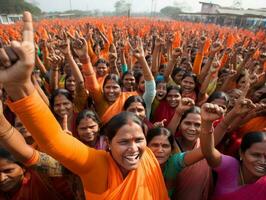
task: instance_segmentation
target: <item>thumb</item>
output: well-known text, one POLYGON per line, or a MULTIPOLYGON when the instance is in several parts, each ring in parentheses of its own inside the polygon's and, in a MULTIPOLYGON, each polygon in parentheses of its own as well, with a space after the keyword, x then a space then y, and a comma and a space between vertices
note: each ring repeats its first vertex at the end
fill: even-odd
POLYGON ((62 128, 64 131, 68 131, 68 116, 65 114, 63 118, 62 124, 62 128))

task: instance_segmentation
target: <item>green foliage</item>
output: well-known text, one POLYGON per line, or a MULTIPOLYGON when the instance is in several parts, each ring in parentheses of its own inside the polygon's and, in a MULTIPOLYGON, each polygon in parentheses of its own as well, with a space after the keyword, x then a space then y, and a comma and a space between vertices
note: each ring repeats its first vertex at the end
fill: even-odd
POLYGON ((21 14, 25 11, 29 11, 34 15, 40 15, 41 13, 41 11, 38 7, 26 2, 23 0, 0 0, 0 13, 9 14, 21 14))
POLYGON ((130 10, 131 6, 131 4, 126 2, 126 0, 118 0, 114 5, 116 14, 119 15, 127 15, 129 10, 130 10))
POLYGON ((180 13, 182 13, 182 10, 181 9, 177 7, 168 6, 163 8, 159 11, 164 15, 172 18, 177 18, 180 13))

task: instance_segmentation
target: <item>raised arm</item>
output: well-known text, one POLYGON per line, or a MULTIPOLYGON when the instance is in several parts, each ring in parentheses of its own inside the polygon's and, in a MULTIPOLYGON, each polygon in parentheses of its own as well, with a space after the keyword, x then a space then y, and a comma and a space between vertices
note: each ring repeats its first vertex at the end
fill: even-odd
POLYGON ((0 142, 11 154, 15 156, 15 158, 21 162, 25 163, 26 162, 32 158, 34 153, 34 149, 26 143, 26 142, 22 135, 8 122, 3 113, 3 108, 1 100, 0 102, 0 142))
POLYGON ((215 147, 214 137, 212 123, 216 120, 220 118, 224 110, 217 105, 209 103, 205 103, 201 108, 201 116, 202 120, 200 138, 201 148, 202 152, 208 163, 212 168, 219 166, 219 165, 221 161, 221 154, 215 147))
POLYGON ((6 91, 10 98, 8 105, 17 115, 21 120, 27 129, 32 135, 35 140, 40 147, 42 149, 74 172, 78 174, 87 172, 90 162, 94 162, 94 159, 90 159, 92 155, 96 150, 91 149, 86 146, 85 145, 63 131, 48 107, 43 101, 36 91, 31 81, 31 75, 34 65, 34 50, 33 33, 32 18, 30 12, 25 12, 23 16, 24 25, 23 28, 23 40, 21 43, 16 41, 12 42, 12 48, 18 56, 18 59, 16 63, 6 69, 1 66, 0 75, 0 79, 3 84, 6 91))

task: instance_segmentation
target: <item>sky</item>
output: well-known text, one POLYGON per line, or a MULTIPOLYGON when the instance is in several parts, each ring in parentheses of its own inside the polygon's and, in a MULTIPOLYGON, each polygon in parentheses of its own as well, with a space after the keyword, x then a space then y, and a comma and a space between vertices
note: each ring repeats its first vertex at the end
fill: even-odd
MULTIPOLYGON (((61 11, 70 10, 70 1, 72 5, 72 9, 87 10, 91 10, 110 11, 114 11, 114 5, 117 0, 33 0, 39 3, 39 7, 44 11, 61 11)), ((184 5, 184 2, 191 9, 189 10, 195 12, 200 11, 201 5, 198 0, 126 0, 131 3, 133 12, 141 12, 146 11, 150 12, 152 7, 152 1, 156 1, 156 10, 158 11, 162 8, 166 6, 172 6, 174 2, 180 3, 184 5)), ((266 0, 242 0, 242 7, 246 9, 247 8, 266 8, 266 0)), ((222 6, 229 6, 233 5, 234 0, 203 0, 201 1, 216 3, 222 6)), ((30 0, 28 1, 34 1, 30 0)))

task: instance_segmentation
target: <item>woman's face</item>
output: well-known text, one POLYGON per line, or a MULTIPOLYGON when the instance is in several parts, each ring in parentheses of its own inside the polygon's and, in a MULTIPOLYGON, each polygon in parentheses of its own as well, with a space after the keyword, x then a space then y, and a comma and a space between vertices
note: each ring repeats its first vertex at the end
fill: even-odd
POLYGON ((184 92, 190 92, 194 91, 195 87, 195 83, 193 78, 189 76, 185 77, 181 82, 181 87, 184 92))
POLYGON ((65 80, 66 82, 65 87, 66 85, 66 89, 71 92, 74 92, 76 88, 76 84, 74 76, 69 76, 71 77, 67 77, 69 78, 65 80))
POLYGON ((29 132, 28 131, 24 126, 20 119, 17 117, 16 116, 15 121, 14 127, 21 133, 25 140, 27 144, 32 145, 34 143, 34 139, 32 137, 31 133, 29 132))
POLYGON ((178 106, 180 102, 181 98, 181 97, 180 93, 175 89, 173 89, 169 91, 166 97, 166 99, 168 103, 170 106, 170 107, 174 108, 178 106))
POLYGON ((223 109, 223 113, 225 113, 227 109, 226 101, 224 99, 220 99, 219 98, 215 99, 210 103, 218 105, 219 107, 223 109))
POLYGON ((119 85, 118 85, 116 81, 109 79, 111 80, 108 80, 104 86, 103 91, 104 91, 104 95, 107 101, 110 102, 115 102, 121 93, 121 89, 119 85))
POLYGON ((183 137, 187 140, 191 142, 195 142, 198 139, 201 128, 201 118, 200 114, 194 113, 191 113, 187 114, 186 118, 183 119, 180 125, 180 130, 182 134, 183 137))
POLYGON ((127 107, 127 111, 134 113, 142 120, 144 120, 146 117, 145 109, 143 105, 139 102, 132 102, 128 108, 127 107))
POLYGON ((60 94, 56 96, 54 100, 54 111, 59 117, 63 118, 65 116, 63 115, 71 116, 73 113, 73 103, 67 99, 65 95, 62 95, 60 94))
POLYGON ((240 97, 242 93, 242 91, 238 89, 233 89, 232 91, 228 93, 229 99, 229 104, 228 106, 232 108, 232 106, 233 108, 236 102, 240 97))
POLYGON ((133 91, 135 86, 135 78, 134 76, 130 74, 126 74, 124 77, 123 81, 123 85, 126 90, 129 91, 133 91))
POLYGON ((165 98, 166 94, 167 94, 167 90, 166 83, 159 83, 158 85, 157 83, 156 92, 156 98, 160 101, 165 98))
POLYGON ((20 184, 21 184, 23 177, 23 170, 19 165, 8 160, 3 158, 0 158, 0 190, 3 192, 8 192, 15 188, 20 184))
POLYGON ((243 159, 242 167, 246 169, 245 170, 249 172, 251 176, 255 177, 259 177, 258 178, 266 175, 266 140, 262 141, 264 142, 260 142, 252 144, 250 148, 248 149, 243 153, 241 153, 242 161, 243 159))
POLYGON ((174 82, 179 85, 181 85, 182 78, 185 72, 186 71, 180 71, 177 73, 176 74, 174 77, 174 82))
POLYGON ((87 117, 82 119, 77 127, 77 131, 80 139, 81 141, 86 143, 91 142, 93 143, 94 142, 98 139, 97 138, 99 131, 99 125, 91 118, 87 117))
POLYGON ((168 159, 171 154, 171 145, 169 141, 167 136, 165 135, 158 135, 160 136, 156 136, 149 142, 148 146, 152 151, 157 159, 160 165, 165 163, 168 159))
POLYGON ((138 166, 141 158, 144 152, 146 145, 146 141, 142 128, 137 124, 135 122, 129 121, 129 122, 121 127, 111 141, 109 141, 109 147, 113 158, 116 162, 121 170, 122 174, 125 175, 130 171, 136 169, 137 169, 138 166))
POLYGON ((139 87, 138 85, 139 91, 140 91, 144 93, 145 91, 145 81, 144 76, 141 76, 139 83, 139 87))
POLYGON ((108 68, 106 64, 104 63, 99 63, 96 68, 96 70, 97 76, 101 77, 105 76, 108 72, 108 68))
POLYGON ((245 82, 245 78, 243 75, 242 79, 241 77, 238 83, 237 82, 237 87, 238 89, 242 89, 245 88, 246 83, 245 82))

